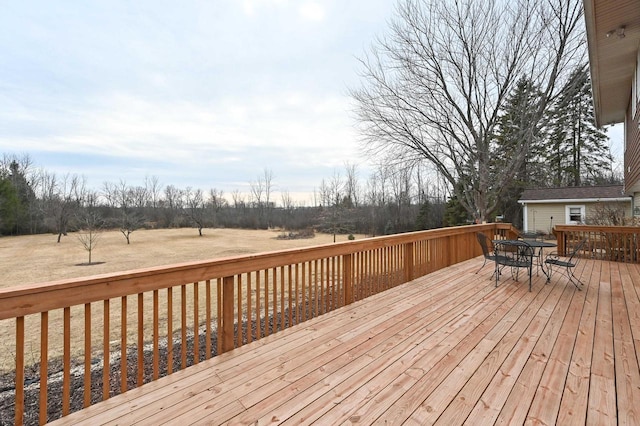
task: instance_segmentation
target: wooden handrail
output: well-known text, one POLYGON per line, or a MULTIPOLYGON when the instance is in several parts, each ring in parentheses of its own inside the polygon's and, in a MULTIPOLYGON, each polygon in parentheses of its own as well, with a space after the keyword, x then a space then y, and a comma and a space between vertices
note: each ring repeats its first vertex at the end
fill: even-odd
POLYGON ((102 399, 172 372, 327 312, 442 268, 482 255, 475 236, 478 231, 489 234, 494 238, 512 238, 517 232, 508 224, 483 224, 408 233, 312 247, 194 262, 0 289, 0 320, 15 319, 15 423, 22 424, 25 402, 25 347, 40 347, 40 362, 40 387, 35 393, 40 398, 39 423, 46 423, 48 382, 47 367, 54 338, 59 338, 58 333, 50 334, 49 328, 60 310, 64 313, 63 353, 59 354, 63 359, 62 414, 68 414, 73 392, 78 388, 85 394, 80 399, 85 407, 91 404, 91 363, 97 350, 102 356, 102 399), (71 364, 82 366, 81 386, 72 388, 71 364), (32 333, 25 318, 38 315, 40 333, 32 333), (110 389, 111 373, 120 369, 119 389, 110 389), (83 343, 73 346, 71 335, 82 332, 83 343), (134 359, 128 366, 124 350, 134 359), (72 325, 72 316, 84 319, 72 325), (84 363, 71 361, 78 358, 84 357, 84 363), (119 342, 122 354, 112 342, 119 342), (133 366, 134 378, 127 375, 133 366), (92 332, 95 322, 101 326, 92 332), (120 360, 110 358, 120 353, 120 360), (145 378, 145 368, 151 372, 145 378), (127 303, 128 296, 135 297, 127 303))

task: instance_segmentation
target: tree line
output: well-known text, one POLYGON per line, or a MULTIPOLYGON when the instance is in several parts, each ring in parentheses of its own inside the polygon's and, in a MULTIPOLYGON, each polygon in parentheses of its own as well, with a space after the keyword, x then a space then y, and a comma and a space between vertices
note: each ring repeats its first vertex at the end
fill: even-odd
POLYGON ((86 177, 71 173, 61 175, 36 167, 30 155, 4 154, 0 162, 0 235, 15 235, 53 233, 58 241, 70 231, 88 230, 86 245, 92 245, 93 229, 118 229, 127 243, 131 243, 131 235, 138 229, 192 227, 202 236, 203 229, 219 227, 254 229, 281 228, 284 236, 296 237, 301 230, 346 234, 359 233, 377 235, 440 227, 443 223, 447 190, 425 168, 399 169, 383 166, 362 182, 356 165, 346 163, 343 171, 336 170, 330 178, 323 179, 313 193, 313 201, 311 206, 296 202, 288 190, 278 190, 273 172, 267 168, 248 184, 249 191, 243 193, 236 189, 227 194, 218 189, 180 188, 171 184, 163 185, 157 176, 147 176, 141 185, 129 184, 125 181, 105 182, 97 189, 89 186, 86 177))

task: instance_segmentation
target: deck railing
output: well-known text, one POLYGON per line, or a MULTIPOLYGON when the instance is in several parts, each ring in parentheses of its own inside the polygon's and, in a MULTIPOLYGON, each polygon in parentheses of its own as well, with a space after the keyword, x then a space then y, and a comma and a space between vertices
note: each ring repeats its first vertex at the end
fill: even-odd
POLYGON ((189 263, 9 288, 0 290, 0 332, 2 336, 0 366, 5 382, 13 382, 14 389, 4 389, 5 398, 0 406, 0 423, 44 423, 201 361, 426 274, 482 254, 474 234, 481 231, 493 238, 511 238, 516 234, 509 224, 489 224, 448 228, 388 236, 307 248, 189 263), (7 402, 6 393, 16 396, 7 402))
POLYGON ((569 254, 573 249, 581 240, 586 239, 587 241, 580 255, 589 258, 630 263, 639 263, 640 259, 640 227, 601 226, 579 225, 555 225, 554 230, 558 244, 558 252, 561 254, 569 254))

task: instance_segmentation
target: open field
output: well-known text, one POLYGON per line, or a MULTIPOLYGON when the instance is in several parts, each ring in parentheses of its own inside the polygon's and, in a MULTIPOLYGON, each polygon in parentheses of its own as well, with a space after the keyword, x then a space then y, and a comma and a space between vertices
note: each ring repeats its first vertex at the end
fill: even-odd
MULTIPOLYGON (((61 244, 56 243, 57 236, 52 234, 0 238, 0 288, 24 284, 34 283, 136 269, 146 267, 172 264, 189 261, 202 260, 325 244, 333 242, 333 235, 319 234, 310 239, 284 240, 276 239, 281 231, 267 230, 214 229, 205 229, 203 237, 199 237, 196 229, 182 228, 178 229, 144 230, 135 231, 131 236, 131 244, 127 245, 124 236, 118 231, 107 231, 102 233, 92 256, 92 261, 99 264, 88 266, 77 266, 88 261, 88 255, 74 233, 62 238, 61 244)), ((337 235, 337 241, 347 241, 347 235, 337 235)), ((357 235, 357 239, 364 237, 357 235)))

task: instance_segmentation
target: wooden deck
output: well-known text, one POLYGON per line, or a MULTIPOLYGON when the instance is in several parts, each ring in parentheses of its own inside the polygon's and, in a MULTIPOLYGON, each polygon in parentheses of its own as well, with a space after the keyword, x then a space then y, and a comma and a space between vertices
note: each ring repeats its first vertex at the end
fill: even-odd
POLYGON ((503 277, 497 289, 489 278, 492 264, 474 275, 481 262, 475 259, 448 268, 255 342, 63 418, 54 424, 235 424, 300 423, 337 424, 342 423, 437 424, 521 424, 526 422, 545 424, 640 424, 640 298, 640 265, 584 260, 577 273, 588 286, 580 292, 558 273, 547 286, 542 275, 534 278, 533 291, 529 293, 526 283, 503 277))

